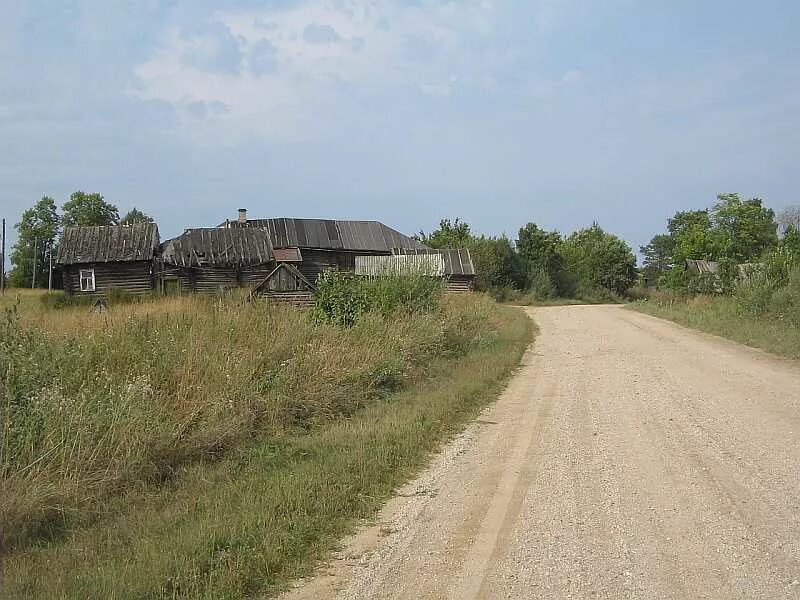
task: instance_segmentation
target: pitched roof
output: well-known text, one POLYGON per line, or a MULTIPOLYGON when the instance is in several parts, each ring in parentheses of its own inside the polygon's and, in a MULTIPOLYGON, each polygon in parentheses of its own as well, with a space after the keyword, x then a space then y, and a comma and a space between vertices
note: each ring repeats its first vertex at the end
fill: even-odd
MULTIPOLYGON (((420 242, 393 229, 377 221, 364 221, 284 218, 272 218, 270 219, 250 219, 243 226, 249 228, 263 228, 268 232, 274 248, 293 247, 323 249, 338 249, 356 251, 389 252, 394 248, 425 248, 420 242)), ((236 221, 230 221, 221 225, 232 229, 241 228, 243 224, 236 221)))
POLYGON ((707 273, 714 274, 719 271, 719 263, 714 261, 686 259, 685 269, 697 273, 707 273))
POLYGON ((475 276, 475 271, 470 252, 467 248, 457 249, 442 249, 420 248, 402 248, 393 250, 393 253, 404 255, 409 255, 438 254, 443 258, 444 275, 458 275, 475 276))
POLYGON ((265 264, 271 261, 273 257, 272 246, 268 235, 264 230, 256 228, 197 228, 186 230, 182 235, 167 241, 162 246, 162 256, 165 263, 186 267, 219 266, 245 266, 265 264))
POLYGON ((93 263, 147 261, 152 260, 160 241, 156 223, 136 223, 129 225, 99 226, 72 226, 65 229, 59 248, 56 263, 61 265, 93 263))

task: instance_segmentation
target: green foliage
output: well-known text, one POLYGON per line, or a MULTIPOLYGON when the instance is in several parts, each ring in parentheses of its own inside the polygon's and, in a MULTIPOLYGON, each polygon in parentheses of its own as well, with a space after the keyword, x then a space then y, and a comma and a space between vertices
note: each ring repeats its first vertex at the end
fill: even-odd
POLYGON ((764 257, 760 263, 745 265, 735 287, 734 296, 740 308, 746 313, 756 316, 766 314, 774 309, 773 300, 777 292, 789 286, 793 271, 796 270, 794 256, 782 249, 776 249, 764 257))
POLYGON ((686 259, 694 259, 711 260, 718 255, 719 247, 719 241, 712 228, 711 218, 707 210, 679 211, 669 220, 667 228, 673 241, 673 246, 670 264, 681 268, 686 259))
POLYGON ((135 207, 129 211, 125 215, 119 222, 122 225, 129 225, 139 223, 150 223, 155 222, 153 218, 135 207))
POLYGON ((33 279, 34 261, 36 265, 36 279, 37 287, 46 287, 48 282, 48 274, 49 262, 46 255, 48 247, 53 248, 59 231, 59 219, 54 199, 48 196, 43 196, 33 207, 23 212, 20 222, 14 225, 18 232, 18 238, 12 249, 10 259, 13 269, 9 276, 9 283, 15 287, 30 287, 33 279))
POLYGON ((786 251, 792 254, 800 260, 800 229, 793 224, 789 224, 786 228, 781 243, 781 247, 786 251))
POLYGON ((438 229, 427 235, 423 232, 420 233, 420 238, 423 243, 432 248, 467 248, 473 239, 469 224, 460 220, 458 217, 453 220, 449 219, 442 219, 438 229))
POLYGON ((763 206, 762 200, 757 198, 743 201, 738 194, 720 194, 711 214, 714 230, 719 242, 719 250, 717 258, 728 258, 740 263, 747 262, 759 257, 766 251, 778 245, 777 225, 774 211, 763 206))
POLYGON ((589 290, 601 288, 622 296, 636 282, 636 259, 630 247, 619 238, 603 230, 595 223, 592 227, 575 232, 562 243, 561 250, 567 270, 574 274, 583 288, 589 290))
POLYGON ((574 293, 574 285, 572 279, 566 273, 563 256, 560 250, 562 239, 561 235, 556 231, 550 232, 544 230, 534 223, 529 223, 519 231, 516 247, 520 257, 527 264, 527 287, 538 297, 545 293, 547 298, 559 295, 568 297, 574 293))
POLYGON ((642 272, 650 285, 657 284, 660 278, 664 275, 674 266, 672 262, 675 251, 675 240, 672 236, 665 234, 661 234, 653 237, 647 245, 641 247, 640 251, 644 257, 642 272))
POLYGON ((554 298, 558 296, 558 291, 546 269, 538 265, 534 265, 529 269, 528 276, 528 289, 537 300, 546 300, 554 298))
POLYGON ((477 290, 486 291, 493 288, 506 287, 520 289, 524 287, 526 279, 525 266, 507 236, 491 237, 481 236, 470 243, 469 247, 476 273, 475 286, 477 290))
POLYGON ((102 195, 98 193, 87 193, 80 191, 72 193, 69 200, 63 204, 61 221, 63 226, 101 226, 118 224, 120 219, 117 207, 105 201, 102 195))
POLYGON ((403 310, 413 313, 430 312, 437 307, 443 288, 442 279, 420 275, 390 275, 373 278, 361 277, 349 272, 333 270, 326 270, 317 281, 316 301, 313 315, 317 321, 331 322, 344 327, 353 327, 366 313, 375 312, 387 317, 399 310, 403 310))

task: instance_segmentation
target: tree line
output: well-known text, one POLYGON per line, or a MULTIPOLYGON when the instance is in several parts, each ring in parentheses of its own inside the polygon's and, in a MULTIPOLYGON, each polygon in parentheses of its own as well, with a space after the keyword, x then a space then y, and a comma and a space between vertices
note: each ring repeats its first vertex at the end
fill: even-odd
POLYGON ((666 232, 654 236, 649 243, 640 249, 644 258, 642 276, 649 286, 700 292, 713 291, 732 286, 743 265, 763 264, 770 262, 779 255, 784 262, 800 256, 800 207, 788 208, 778 213, 766 206, 761 198, 742 199, 738 193, 719 194, 710 208, 677 212, 667 223, 666 232), (686 269, 686 260, 705 260, 717 263, 718 275, 712 278, 705 278, 686 269))
POLYGON ((51 196, 44 196, 32 207, 24 211, 19 222, 15 226, 18 233, 18 238, 11 251, 10 260, 12 267, 8 277, 8 284, 15 287, 30 287, 35 281, 36 287, 48 287, 49 252, 55 260, 60 237, 65 227, 74 226, 100 226, 154 221, 151 217, 134 207, 121 218, 117 206, 106 201, 102 194, 76 191, 63 204, 59 213, 56 202, 51 196))
POLYGON ((539 300, 561 297, 570 298, 579 297, 604 300, 623 295, 637 280, 636 258, 630 246, 618 237, 603 230, 597 223, 566 236, 556 231, 549 231, 531 222, 519 229, 517 239, 513 241, 506 236, 474 235, 469 224, 457 218, 442 220, 438 229, 428 234, 420 231, 419 240, 434 248, 469 248, 476 273, 475 285, 478 290, 487 291, 500 298, 508 297, 515 290, 529 292, 539 300))

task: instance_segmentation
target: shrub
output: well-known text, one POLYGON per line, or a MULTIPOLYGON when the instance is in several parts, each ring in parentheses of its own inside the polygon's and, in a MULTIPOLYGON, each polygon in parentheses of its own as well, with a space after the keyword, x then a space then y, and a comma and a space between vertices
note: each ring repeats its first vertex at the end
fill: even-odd
POLYGON ((529 271, 528 278, 529 290, 537 300, 545 300, 553 298, 557 295, 557 290, 547 271, 543 267, 534 266, 529 271))
POLYGON ((404 310, 414 313, 431 311, 437 307, 443 288, 443 282, 438 278, 421 275, 389 275, 371 278, 361 277, 349 272, 333 270, 326 270, 317 281, 316 301, 313 315, 317 321, 331 322, 346 327, 353 327, 363 314, 373 311, 386 317, 399 310, 404 310))

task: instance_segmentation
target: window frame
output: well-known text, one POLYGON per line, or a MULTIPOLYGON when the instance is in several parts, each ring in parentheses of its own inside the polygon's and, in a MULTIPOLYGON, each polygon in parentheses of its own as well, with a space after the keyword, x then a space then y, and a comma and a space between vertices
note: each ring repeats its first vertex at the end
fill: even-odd
POLYGON ((87 292, 91 293, 96 291, 95 269, 91 268, 87 269, 79 269, 79 286, 81 292, 87 292), (84 287, 84 281, 91 281, 91 287, 84 287), (85 276, 86 272, 90 275, 85 276))

